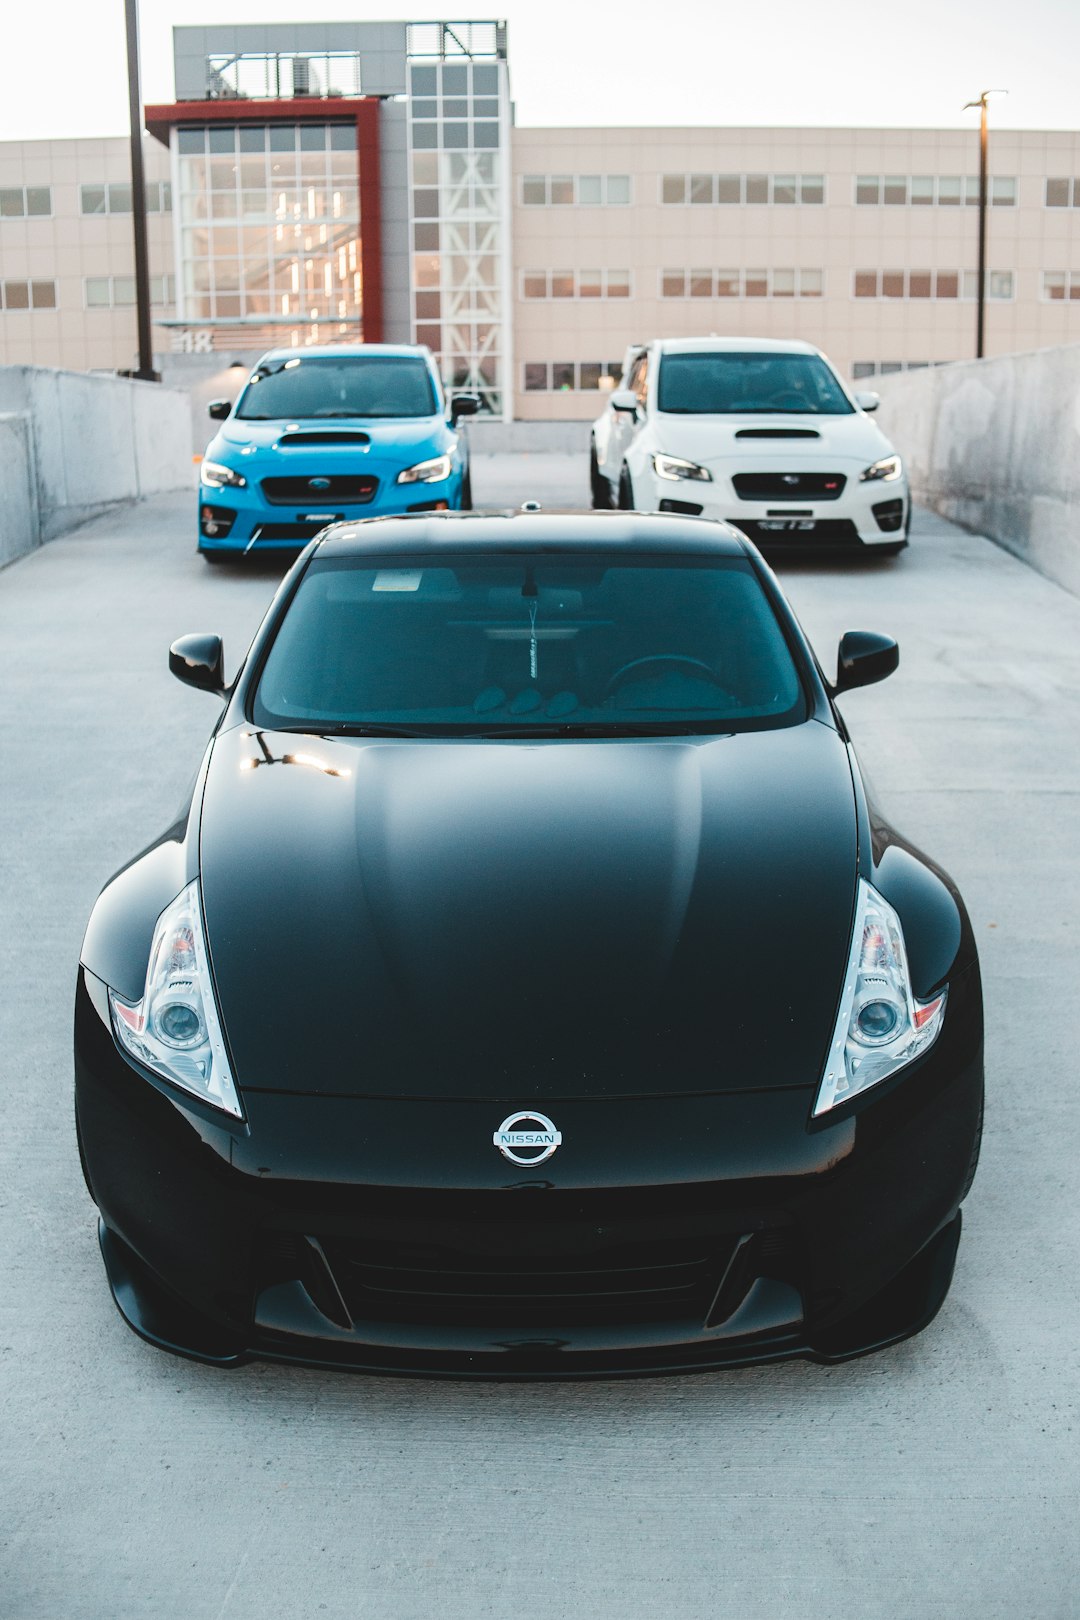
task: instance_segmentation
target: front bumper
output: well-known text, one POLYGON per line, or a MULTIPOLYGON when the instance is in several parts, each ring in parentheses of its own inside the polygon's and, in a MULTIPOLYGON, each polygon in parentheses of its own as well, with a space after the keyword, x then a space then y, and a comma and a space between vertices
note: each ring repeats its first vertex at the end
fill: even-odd
POLYGON ((449 478, 432 483, 396 484, 392 471, 381 479, 374 498, 364 503, 334 502, 314 494, 305 503, 271 503, 262 496, 257 480, 243 488, 209 486, 200 483, 197 515, 198 547, 201 552, 239 555, 249 551, 297 551, 331 522, 353 521, 380 516, 395 516, 418 511, 462 508, 463 470, 456 467, 449 478))
MULTIPOLYGON (((129 1324, 152 1343, 223 1366, 254 1356, 388 1372, 509 1378, 609 1376, 804 1357, 829 1362, 864 1353, 917 1332, 935 1315, 948 1290, 959 1232, 958 1212, 977 1148, 982 1092, 981 1018, 976 974, 951 986, 949 1021, 931 1054, 858 1110, 823 1127, 809 1126, 810 1088, 707 1098, 572 1105, 578 1137, 620 1138, 607 1170, 578 1185, 517 1173, 493 1152, 490 1186, 455 1187, 450 1155, 435 1163, 421 1186, 398 1145, 434 1141, 433 1104, 247 1092, 248 1121, 233 1125, 135 1069, 115 1048, 103 984, 81 972, 76 1011, 77 1115, 88 1182, 100 1212, 102 1250, 115 1299, 129 1324)), ((489 1125, 502 1104, 481 1102, 452 1109, 489 1125)))
POLYGON ((893 548, 906 544, 910 517, 910 498, 906 480, 861 482, 850 477, 839 499, 741 499, 727 478, 714 474, 714 482, 660 479, 650 470, 633 482, 635 505, 640 510, 671 511, 723 521, 740 529, 761 548, 806 550, 867 548, 893 548))

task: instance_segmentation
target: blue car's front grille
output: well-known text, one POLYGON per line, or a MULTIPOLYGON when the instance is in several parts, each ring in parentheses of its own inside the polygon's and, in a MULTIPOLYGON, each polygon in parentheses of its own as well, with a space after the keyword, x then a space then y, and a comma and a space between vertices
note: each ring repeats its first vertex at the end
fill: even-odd
POLYGON ((345 475, 273 477, 263 479, 261 485, 262 493, 269 503, 277 505, 308 506, 369 504, 378 490, 378 479, 368 474, 345 474, 345 475))

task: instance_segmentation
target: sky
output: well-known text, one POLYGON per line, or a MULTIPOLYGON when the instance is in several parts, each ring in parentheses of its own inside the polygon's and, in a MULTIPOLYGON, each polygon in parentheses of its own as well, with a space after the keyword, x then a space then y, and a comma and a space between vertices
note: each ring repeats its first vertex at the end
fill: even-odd
MULTIPOLYGON (((502 6, 470 10, 378 0, 140 0, 143 102, 173 100, 171 30, 174 25, 309 20, 444 19, 501 16, 509 22, 511 76, 518 123, 525 126, 774 125, 976 127, 977 114, 961 109, 985 88, 1006 89, 991 105, 994 128, 1080 129, 1080 2, 1067 0, 892 0, 672 0, 503 0, 502 6)), ((0 107, 0 140, 116 135, 128 131, 123 0, 9 0, 0 30, 6 72, 0 107)))

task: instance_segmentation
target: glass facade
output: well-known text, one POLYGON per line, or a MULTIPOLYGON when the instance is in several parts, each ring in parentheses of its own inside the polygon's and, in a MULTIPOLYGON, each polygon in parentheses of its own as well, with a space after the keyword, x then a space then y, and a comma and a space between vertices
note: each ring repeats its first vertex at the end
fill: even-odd
POLYGON ((454 60, 412 61, 409 72, 410 223, 412 258, 413 337, 435 351, 446 387, 478 392, 489 410, 501 415, 508 392, 508 361, 506 287, 508 243, 508 104, 504 61, 454 60))
POLYGON ((354 124, 306 122, 179 128, 173 136, 179 198, 178 273, 180 292, 178 316, 183 322, 243 324, 275 327, 275 339, 283 346, 362 338, 362 278, 358 157, 354 124))

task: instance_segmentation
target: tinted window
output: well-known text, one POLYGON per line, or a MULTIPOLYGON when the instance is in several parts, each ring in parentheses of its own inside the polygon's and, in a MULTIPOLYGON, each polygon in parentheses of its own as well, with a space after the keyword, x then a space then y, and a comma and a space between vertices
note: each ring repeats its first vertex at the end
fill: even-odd
POLYGON ((805 718, 804 701, 796 669, 774 613, 750 565, 741 559, 577 556, 482 557, 324 559, 312 562, 284 619, 261 674, 251 714, 256 725, 312 730, 385 725, 455 733, 542 731, 562 735, 600 730, 725 731, 781 726, 805 718))
POLYGON ((338 417, 421 417, 434 415, 438 408, 428 367, 422 358, 407 356, 338 357, 303 358, 269 362, 257 370, 239 402, 236 414, 239 419, 260 419, 338 417))
POLYGON ((742 352, 664 354, 660 366, 658 404, 659 411, 686 414, 738 414, 758 412, 848 414, 854 409, 828 365, 817 355, 742 352))

